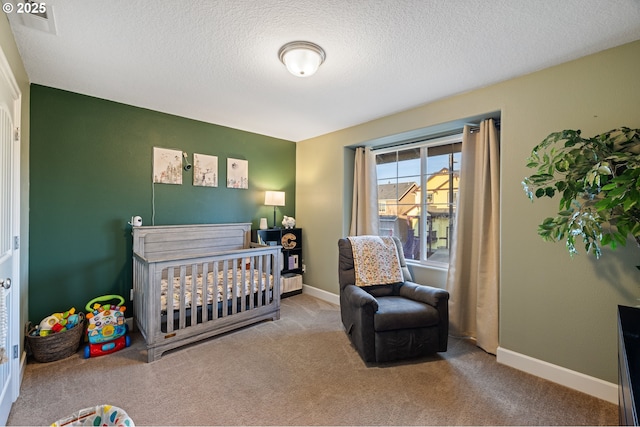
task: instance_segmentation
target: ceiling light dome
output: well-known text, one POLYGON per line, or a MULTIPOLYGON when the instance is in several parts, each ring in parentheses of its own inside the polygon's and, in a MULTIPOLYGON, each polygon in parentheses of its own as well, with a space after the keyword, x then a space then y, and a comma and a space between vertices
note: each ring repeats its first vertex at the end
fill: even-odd
POLYGON ((293 75, 300 77, 308 77, 316 73, 319 67, 324 61, 326 57, 324 50, 319 46, 313 43, 305 41, 294 41, 286 44, 280 48, 278 55, 280 60, 293 75))

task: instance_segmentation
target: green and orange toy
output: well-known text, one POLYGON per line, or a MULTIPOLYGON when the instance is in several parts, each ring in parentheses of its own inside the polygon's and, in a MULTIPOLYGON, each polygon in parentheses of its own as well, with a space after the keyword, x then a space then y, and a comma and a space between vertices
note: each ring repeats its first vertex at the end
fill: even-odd
POLYGON ((130 345, 130 338, 127 334, 128 330, 125 320, 124 313, 126 309, 124 305, 124 299, 118 295, 107 295, 95 298, 87 303, 86 309, 88 314, 85 316, 88 322, 87 331, 87 338, 88 344, 84 350, 84 357, 86 358, 99 356, 115 352, 130 345), (111 302, 118 299, 118 304, 99 304, 99 302, 111 302))

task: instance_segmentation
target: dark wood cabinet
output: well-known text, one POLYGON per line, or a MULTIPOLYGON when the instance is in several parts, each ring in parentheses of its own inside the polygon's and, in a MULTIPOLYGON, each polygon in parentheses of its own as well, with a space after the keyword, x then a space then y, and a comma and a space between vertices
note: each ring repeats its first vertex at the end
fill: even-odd
POLYGON ((285 297, 301 293, 303 285, 302 282, 303 266, 302 253, 302 229, 298 228, 291 229, 274 229, 254 230, 252 240, 257 243, 272 246, 282 246, 281 269, 281 295, 285 297))
POLYGON ((273 246, 282 245, 282 259, 281 272, 283 275, 294 274, 303 274, 302 257, 302 229, 297 228, 291 229, 276 229, 254 230, 253 241, 262 244, 273 246))
POLYGON ((637 411, 640 392, 640 309, 632 307, 622 306, 618 306, 618 358, 619 376, 618 380, 619 402, 619 425, 638 425, 638 418, 637 411))

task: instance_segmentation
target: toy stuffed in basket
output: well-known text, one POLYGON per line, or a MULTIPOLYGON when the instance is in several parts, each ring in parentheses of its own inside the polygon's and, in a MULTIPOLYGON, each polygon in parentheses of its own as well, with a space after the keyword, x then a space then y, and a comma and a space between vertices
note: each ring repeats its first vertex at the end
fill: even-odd
POLYGON ((88 322, 87 331, 87 336, 88 344, 84 350, 84 357, 86 358, 104 355, 117 351, 130 345, 130 338, 127 334, 128 330, 125 321, 124 313, 126 309, 123 297, 116 295, 107 295, 95 298, 88 303, 86 307, 87 313, 86 318, 88 322), (107 304, 101 305, 97 302, 113 302, 114 299, 119 301, 118 305, 107 304))

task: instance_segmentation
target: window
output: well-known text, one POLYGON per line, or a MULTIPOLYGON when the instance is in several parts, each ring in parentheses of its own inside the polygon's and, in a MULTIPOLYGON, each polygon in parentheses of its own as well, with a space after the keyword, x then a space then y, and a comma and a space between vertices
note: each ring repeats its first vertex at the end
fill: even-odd
POLYGON ((430 141, 423 141, 390 148, 376 150, 376 167, 378 182, 377 187, 380 227, 379 232, 380 236, 396 236, 401 240, 406 258, 430 263, 448 264, 451 241, 451 235, 455 222, 457 196, 459 189, 459 175, 461 155, 462 134, 430 141))

